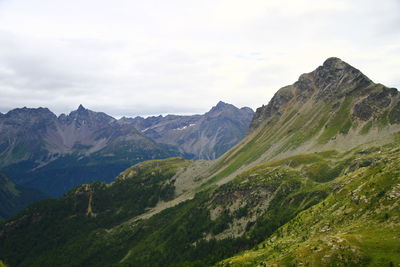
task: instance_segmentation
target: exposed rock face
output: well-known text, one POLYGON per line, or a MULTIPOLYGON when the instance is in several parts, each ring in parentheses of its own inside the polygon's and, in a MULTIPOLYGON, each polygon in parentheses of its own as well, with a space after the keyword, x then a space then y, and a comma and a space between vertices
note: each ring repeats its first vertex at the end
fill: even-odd
MULTIPOLYGON (((262 124, 266 123, 275 117, 282 115, 283 111, 288 108, 289 102, 304 103, 308 101, 315 103, 319 101, 323 101, 327 104, 335 102, 338 108, 345 97, 353 97, 355 104, 353 110, 353 116, 363 121, 367 121, 371 118, 378 118, 391 105, 393 101, 398 101, 399 92, 394 88, 388 88, 382 85, 373 83, 372 81, 357 69, 338 58, 333 57, 328 59, 319 67, 313 72, 304 74, 299 77, 299 80, 292 85, 284 87, 278 91, 267 105, 258 108, 251 124, 251 129, 255 129, 262 124)), ((394 114, 397 108, 393 107, 394 114)))
POLYGON ((58 118, 50 111, 46 108, 31 109, 25 108, 12 110, 5 115, 0 119, 0 147, 3 148, 0 152, 3 159, 0 163, 2 166, 32 157, 37 161, 36 154, 61 155, 69 153, 82 153, 86 155, 100 151, 112 143, 117 142, 131 140, 140 141, 149 145, 149 149, 157 146, 153 141, 146 137, 132 126, 119 124, 116 119, 101 112, 94 112, 84 108, 81 104, 76 111, 72 111, 69 115, 61 114, 58 118), (15 153, 18 148, 20 153, 15 153))
POLYGON ((177 116, 173 115, 145 118, 138 117, 134 119, 124 118, 117 120, 105 113, 88 110, 81 105, 74 111, 67 115, 62 114, 58 117, 46 108, 31 109, 25 108, 12 110, 0 117, 0 165, 10 176, 15 182, 41 190, 52 196, 57 196, 74 186, 84 183, 95 181, 110 181, 122 170, 135 163, 146 160, 180 155, 205 159, 212 159, 220 155, 241 140, 246 133, 253 113, 252 109, 246 108, 239 109, 231 105, 221 102, 205 115, 183 116, 177 116), (53 177, 56 172, 58 177, 53 177))
MULTIPOLYGON (((400 204, 399 168, 400 164, 400 128, 398 122, 400 107, 399 92, 371 82, 357 70, 336 58, 331 58, 314 72, 300 76, 299 81, 278 91, 270 103, 257 111, 252 130, 243 141, 215 161, 191 161, 178 158, 142 162, 126 170, 111 184, 93 183, 77 187, 59 199, 38 203, 0 226, 0 254, 7 264, 19 266, 61 266, 66 264, 78 266, 213 266, 329 266, 338 264, 360 266, 391 266, 400 264, 398 243, 400 204)), ((138 122, 147 131, 159 132, 153 123, 163 129, 182 131, 192 127, 195 120, 179 124, 178 116, 169 116, 161 126, 164 117, 155 117, 148 120, 139 117, 138 122)), ((207 118, 211 121, 225 112, 225 105, 221 103, 210 111, 207 118)), ((129 128, 132 119, 125 118, 117 123, 129 128)), ((89 122, 78 124, 84 129, 89 122)))
POLYGON ((251 166, 270 160, 276 160, 289 156, 304 153, 312 153, 331 149, 341 151, 345 151, 366 143, 383 143, 392 141, 396 132, 400 130, 400 95, 397 89, 374 83, 357 69, 337 58, 329 58, 323 64, 310 73, 302 74, 294 84, 280 88, 268 104, 257 109, 250 126, 249 134, 236 146, 218 160, 217 165, 224 169, 215 175, 226 181, 234 177, 237 172, 245 170, 251 166))
POLYGON ((313 72, 311 74, 312 79, 315 81, 314 84, 317 91, 318 89, 317 99, 322 99, 327 102, 350 94, 354 91, 361 90, 372 84, 372 81, 357 69, 353 67, 341 60, 337 58, 330 58, 325 61, 323 65, 319 67, 313 72))
POLYGON ((176 155, 176 151, 158 144, 140 132, 132 125, 118 123, 116 119, 101 112, 93 112, 80 105, 78 109, 67 115, 63 114, 58 117, 46 108, 31 109, 27 108, 15 109, 0 117, 0 164, 15 182, 37 188, 53 196, 61 194, 72 187, 85 182, 110 180, 121 171, 133 163, 149 159, 160 158, 176 155), (54 172, 60 172, 55 179, 54 172))
POLYGON ((147 136, 151 138, 157 142, 178 147, 179 151, 189 157, 200 159, 214 159, 218 157, 240 141, 246 134, 251 120, 254 113, 250 108, 246 107, 239 109, 232 105, 221 101, 208 112, 202 115, 184 116, 171 115, 145 118, 137 117, 132 119, 128 118, 121 118, 120 123, 133 125, 147 136))
POLYGON ((398 123, 396 124, 400 123, 400 102, 398 102, 393 108, 390 112, 389 115, 390 121, 393 123, 398 123))
POLYGON ((355 105, 353 115, 358 118, 365 121, 369 120, 372 116, 376 117, 380 115, 381 111, 388 107, 392 103, 392 98, 398 95, 398 91, 396 89, 383 87, 382 90, 372 93, 367 97, 355 105))
POLYGON ((275 115, 280 115, 282 107, 284 107, 294 96, 293 92, 292 92, 290 87, 283 87, 275 94, 267 106, 263 106, 257 109, 250 126, 253 129, 257 127, 262 123, 270 118, 275 115))
POLYGON ((31 109, 25 108, 20 109, 15 109, 0 117, 0 166, 16 162, 16 161, 33 157, 40 156, 43 152, 45 145, 41 141, 46 135, 48 129, 56 129, 57 117, 46 108, 31 109), (28 151, 32 151, 29 154, 28 151))

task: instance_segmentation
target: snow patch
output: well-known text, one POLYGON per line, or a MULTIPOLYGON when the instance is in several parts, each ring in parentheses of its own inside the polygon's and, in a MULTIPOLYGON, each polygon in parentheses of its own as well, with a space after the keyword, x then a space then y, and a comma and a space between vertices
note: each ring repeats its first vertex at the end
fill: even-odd
POLYGON ((189 128, 187 127, 191 127, 197 124, 188 124, 190 125, 182 126, 184 127, 173 129, 176 130, 183 130, 189 128))

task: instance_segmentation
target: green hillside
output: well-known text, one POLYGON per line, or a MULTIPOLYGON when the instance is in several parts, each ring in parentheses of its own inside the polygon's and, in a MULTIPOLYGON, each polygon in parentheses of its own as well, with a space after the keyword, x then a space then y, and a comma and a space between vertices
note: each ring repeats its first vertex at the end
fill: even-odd
POLYGON ((391 140, 391 134, 400 130, 400 93, 394 88, 388 88, 380 84, 376 84, 358 70, 337 58, 330 58, 313 72, 301 75, 298 81, 292 85, 281 88, 274 96, 268 105, 259 108, 254 116, 249 135, 238 145, 223 155, 214 167, 214 181, 233 178, 239 172, 254 164, 298 154, 333 149, 345 151, 365 143, 374 143, 381 144, 391 140))
MULTIPOLYGON (((360 236, 363 231, 371 238, 379 238, 384 233, 388 236, 398 233, 396 199, 391 199, 391 195, 396 196, 399 170, 398 165, 400 146, 396 143, 384 147, 360 148, 344 153, 333 151, 293 156, 282 160, 264 163, 250 169, 223 186, 200 193, 194 198, 162 212, 146 220, 132 219, 155 204, 149 197, 157 196, 168 201, 171 178, 178 168, 189 168, 191 163, 180 159, 172 159, 142 163, 124 172, 114 184, 108 186, 98 183, 77 188, 58 201, 43 202, 33 206, 4 228, 2 239, 5 245, 0 252, 11 266, 83 266, 88 264, 92 266, 161 266, 178 264, 197 265, 211 265, 242 250, 255 246, 255 249, 225 261, 240 266, 245 262, 257 265, 268 257, 285 255, 292 247, 308 248, 307 244, 316 240, 329 240, 345 230, 360 236), (387 209, 370 204, 386 201, 387 209), (360 217, 365 211, 377 211, 365 217, 360 217), (23 230, 14 230, 15 225, 25 225, 23 230), (353 193, 361 184, 368 191, 359 190, 353 193), (36 240, 41 240, 40 245, 31 249, 36 240), (390 227, 380 227, 391 221, 390 227), (18 246, 22 239, 24 246, 18 246), (266 242, 262 240, 272 235, 266 242)), ((392 252, 385 250, 389 256, 381 256, 384 260, 397 262, 389 255, 396 256, 396 246, 392 252)), ((310 258, 304 254, 282 258, 300 262, 296 257, 310 258)), ((321 243, 325 254, 330 251, 325 243, 321 243)), ((363 257, 364 262, 374 262, 374 258, 363 257)), ((388 247, 396 239, 387 239, 388 247)), ((365 250, 371 249, 366 242, 365 250)))
POLYGON ((10 266, 262 266, 396 266, 400 264, 399 220, 400 176, 400 133, 399 120, 400 104, 398 91, 372 82, 358 70, 336 58, 331 58, 313 72, 300 76, 299 82, 278 91, 269 104, 258 109, 253 120, 250 133, 242 142, 214 162, 204 161, 192 161, 176 158, 143 162, 134 166, 121 173, 112 184, 94 183, 81 185, 68 192, 62 198, 42 201, 31 206, 13 218, 0 224, 0 258, 10 266))
POLYGON ((10 217, 16 214, 28 205, 32 203, 41 199, 45 198, 45 195, 39 191, 14 184, 4 173, 0 173, 0 219, 5 219, 10 217))
POLYGON ((352 163, 344 173, 330 183, 330 195, 318 204, 302 212, 280 228, 271 236, 256 246, 251 250, 243 252, 236 256, 220 262, 218 266, 347 266, 398 266, 400 262, 400 186, 400 137, 396 143, 380 147, 373 147, 368 149, 351 152, 355 157, 352 163))

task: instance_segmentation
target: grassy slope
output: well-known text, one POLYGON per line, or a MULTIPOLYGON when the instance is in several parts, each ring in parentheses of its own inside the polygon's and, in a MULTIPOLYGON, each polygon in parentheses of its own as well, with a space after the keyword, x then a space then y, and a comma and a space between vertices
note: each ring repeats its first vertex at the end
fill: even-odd
MULTIPOLYGON (((379 244, 390 248, 398 240, 388 237, 399 230, 395 224, 399 211, 390 199, 388 204, 392 211, 381 210, 370 204, 391 194, 397 196, 391 188, 398 177, 398 160, 400 152, 397 144, 383 148, 354 150, 346 153, 334 151, 296 155, 280 160, 260 164, 242 173, 230 182, 216 189, 211 188, 196 195, 193 199, 166 210, 146 220, 131 220, 161 199, 171 199, 173 176, 179 168, 186 168, 190 162, 175 158, 141 163, 125 171, 113 185, 109 186, 99 183, 78 187, 61 199, 35 205, 1 228, 6 231, 0 235, 0 240, 4 245, 0 250, 3 259, 12 266, 182 266, 199 266, 210 265, 256 245, 256 250, 250 251, 223 262, 232 262, 239 266, 245 264, 254 265, 266 261, 291 264, 317 256, 314 252, 319 250, 323 259, 338 236, 343 240, 341 233, 346 230, 345 237, 354 234, 359 246, 353 249, 360 251, 358 260, 364 263, 372 263, 380 260, 372 255, 386 253, 395 257, 384 256, 383 260, 396 262, 397 250, 374 250, 379 234, 388 236, 387 243, 379 244), (353 202, 350 192, 369 179, 372 183, 363 186, 372 192, 364 199, 362 189, 353 202), (359 207, 372 212, 361 221, 359 207), (92 211, 88 213, 88 204, 92 193, 92 211), (382 228, 383 223, 390 222, 391 227, 382 228), (310 252, 308 243, 315 247, 310 252), (380 214, 372 215, 377 209, 380 214), (158 199, 152 199, 154 192, 158 199), (384 178, 376 179, 378 174, 384 178), (363 233, 369 234, 360 238, 363 233)), ((344 258, 353 248, 346 245, 339 256, 344 258)), ((318 257, 311 264, 318 262, 318 257)))
MULTIPOLYGON (((197 264, 201 266, 213 264, 220 259, 247 248, 261 241, 260 237, 272 234, 275 229, 292 218, 299 212, 322 200, 327 196, 326 185, 311 178, 306 175, 301 175, 303 169, 310 165, 318 164, 324 161, 331 163, 326 155, 303 155, 283 161, 260 165, 240 175, 233 181, 215 190, 209 190, 199 194, 192 200, 182 203, 178 206, 164 211, 149 219, 138 223, 126 222, 108 231, 102 232, 97 243, 102 245, 107 239, 110 243, 108 248, 126 252, 125 256, 121 257, 116 265, 120 266, 168 266, 176 264, 192 266, 197 264)), ((93 265, 110 260, 115 263, 115 259, 106 259, 101 257, 89 263, 93 265)))
MULTIPOLYGON (((368 96, 381 94, 386 89, 382 85, 370 83, 366 88, 353 91, 328 102, 317 98, 318 90, 308 96, 303 102, 298 100, 302 93, 295 85, 283 87, 284 93, 290 92, 295 96, 275 114, 273 114, 256 129, 251 132, 241 143, 226 153, 217 161, 212 170, 213 177, 208 183, 219 181, 231 174, 232 178, 238 170, 242 171, 255 164, 302 153, 308 153, 316 151, 324 151, 330 149, 345 151, 367 142, 374 141, 386 142, 385 138, 399 129, 391 114, 398 109, 399 96, 393 97, 389 105, 384 107, 375 107, 373 101, 370 105, 375 109, 373 116, 366 120, 357 119, 354 115, 354 106, 368 96)), ((345 88, 341 90, 350 90, 345 88)))
MULTIPOLYGON (((394 185, 393 181, 382 178, 385 190, 379 190, 381 183, 371 183, 363 198, 352 200, 348 193, 361 185, 365 181, 373 180, 382 173, 398 178, 395 161, 398 157, 396 145, 364 151, 351 148, 371 140, 381 140, 393 131, 391 123, 398 123, 393 107, 398 104, 398 97, 365 122, 354 118, 352 107, 369 93, 381 89, 381 85, 371 85, 362 96, 349 92, 329 102, 315 99, 316 94, 304 98, 293 85, 285 88, 285 94, 293 90, 294 98, 278 112, 267 119, 241 143, 221 157, 211 171, 214 175, 199 190, 195 198, 163 211, 149 219, 136 221, 135 217, 156 204, 158 200, 168 200, 173 198, 173 175, 175 171, 169 172, 171 162, 167 161, 161 170, 157 162, 142 163, 139 168, 128 169, 118 182, 109 188, 104 184, 99 183, 81 187, 65 198, 45 204, 42 210, 31 209, 14 221, 14 227, 22 220, 24 231, 15 231, 6 227, 8 232, 0 238, 9 242, 0 252, 8 262, 18 263, 22 266, 197 266, 210 265, 268 239, 252 250, 225 261, 220 264, 253 265, 266 261, 286 265, 295 264, 304 261, 312 265, 325 263, 322 259, 328 259, 328 265, 344 260, 358 264, 372 264, 380 260, 374 253, 384 253, 373 247, 376 238, 379 234, 388 236, 399 231, 395 222, 398 212, 396 202, 389 201, 388 207, 393 208, 392 213, 386 211, 375 218, 372 214, 381 208, 373 205, 375 200, 380 201, 394 185), (361 242, 358 247, 340 236, 337 242, 347 242, 351 245, 331 247, 335 242, 332 238, 346 231, 347 227, 353 227, 356 234, 354 243, 361 242), (210 186, 223 179, 228 182, 219 187, 210 186), (87 211, 89 199, 93 201, 92 212, 87 211), (346 152, 325 150, 339 147, 346 152), (390 221, 389 228, 378 220, 390 221), (307 242, 314 245, 311 252, 307 242), (363 232, 367 238, 358 238, 363 232), (123 179, 132 176, 140 179, 123 179), (77 227, 81 229, 80 234, 76 234, 77 227), (366 208, 360 212, 361 205, 366 208), (332 256, 326 251, 333 251, 332 256)), ((391 256, 383 256, 382 261, 395 262, 399 251, 388 251, 391 256)), ((388 237, 387 247, 391 248, 397 241, 388 237)), ((346 234, 353 234, 351 228, 346 234)))
POLYGON ((263 240, 263 236, 272 234, 274 230, 292 218, 299 212, 319 202, 327 196, 327 183, 314 174, 314 168, 318 169, 324 166, 335 178, 341 171, 335 152, 308 155, 300 155, 280 161, 262 164, 243 173, 231 182, 217 189, 210 189, 196 195, 194 199, 167 210, 149 219, 137 222, 130 220, 158 202, 157 198, 166 200, 171 198, 173 176, 179 168, 185 168, 190 162, 178 159, 144 162, 129 169, 120 175, 115 183, 110 186, 100 183, 78 187, 59 200, 49 200, 33 206, 13 220, 5 228, 6 235, 0 237, 4 245, 0 250, 8 264, 24 266, 80 266, 85 265, 98 266, 115 264, 123 266, 131 264, 136 265, 160 266, 186 263, 208 265, 254 245, 263 240), (88 207, 90 197, 92 200, 90 213, 88 207), (22 230, 15 230, 23 224, 22 230))
POLYGON ((399 139, 396 143, 377 148, 353 152, 356 157, 345 174, 332 181, 330 195, 322 202, 302 212, 279 229, 270 237, 252 249, 219 263, 222 266, 256 266, 260 264, 286 266, 298 265, 313 266, 346 266, 350 265, 379 266, 392 266, 400 264, 400 206, 400 186, 400 152, 399 139))

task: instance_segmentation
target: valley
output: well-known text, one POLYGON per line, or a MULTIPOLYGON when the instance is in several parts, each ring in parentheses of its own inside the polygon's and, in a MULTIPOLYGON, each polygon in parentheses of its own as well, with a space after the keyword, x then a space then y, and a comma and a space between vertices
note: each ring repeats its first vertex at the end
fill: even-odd
POLYGON ((118 120, 102 112, 95 112, 85 108, 81 105, 74 111, 67 115, 63 114, 57 116, 46 108, 31 109, 27 108, 14 109, 5 114, 0 116, 0 167, 15 183, 36 189, 51 197, 56 197, 60 196, 72 188, 81 184, 98 181, 112 182, 115 176, 133 164, 147 160, 179 156, 191 159, 213 159, 230 148, 237 143, 245 136, 252 117, 253 111, 248 108, 240 109, 222 102, 205 115, 183 116, 169 115, 165 117, 133 118, 122 118, 118 120), (155 118, 159 121, 152 126, 162 139, 148 133, 136 122, 143 120, 152 122, 155 118), (200 126, 185 128, 192 122, 196 122, 200 126), (183 130, 176 130, 179 126, 183 130))
MULTIPOLYGON (((224 153, 204 154, 200 144, 189 140, 195 127, 200 127, 198 136, 207 136, 204 129, 214 129, 215 125, 232 125, 213 121, 217 115, 230 110, 222 119, 228 121, 240 111, 250 114, 248 109, 235 109, 221 102, 201 119, 196 116, 183 118, 174 116, 126 119, 116 123, 135 137, 125 139, 119 136, 111 140, 125 140, 121 143, 110 143, 119 151, 132 146, 131 140, 153 140, 154 151, 163 146, 169 147, 169 154, 158 154, 157 158, 133 164, 110 180, 78 185, 59 198, 39 201, 10 219, 0 222, 0 259, 9 266, 396 266, 400 265, 400 119, 400 95, 397 89, 374 83, 360 71, 338 58, 330 58, 310 73, 302 74, 294 84, 280 88, 267 105, 258 108, 251 121, 249 130, 243 139, 224 153), (172 148, 178 138, 170 136, 177 131, 182 133, 183 146, 172 148), (189 152, 196 156, 185 158, 189 152)), ((92 154, 104 158, 105 165, 110 162, 105 155, 111 153, 107 145, 92 154)), ((224 140, 213 137, 204 141, 216 147, 218 143, 210 140, 224 140)), ((230 126, 225 131, 241 132, 230 126)), ((224 130, 209 130, 216 135, 224 130)), ((237 125, 245 125, 241 117, 237 125)))

